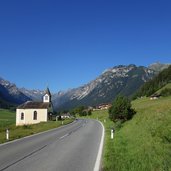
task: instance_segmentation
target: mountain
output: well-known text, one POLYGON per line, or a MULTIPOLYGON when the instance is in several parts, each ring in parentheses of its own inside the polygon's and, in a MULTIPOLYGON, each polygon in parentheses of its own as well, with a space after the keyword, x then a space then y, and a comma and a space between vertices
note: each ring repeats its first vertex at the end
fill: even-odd
POLYGON ((17 105, 22 103, 28 100, 32 100, 24 94, 17 88, 15 84, 11 83, 10 82, 5 80, 1 78, 0 79, 0 99, 5 102, 10 104, 17 105))
POLYGON ((154 63, 150 65, 149 66, 148 68, 153 70, 157 72, 158 73, 165 69, 169 67, 169 65, 171 65, 171 64, 167 64, 163 64, 159 62, 155 62, 157 63, 154 63))
MULTIPOLYGON (((168 65, 158 63, 154 63, 148 67, 132 65, 124 66, 126 65, 121 65, 110 68, 106 70, 98 77, 94 80, 84 85, 77 88, 72 89, 65 91, 61 91, 52 95, 52 99, 55 110, 60 110, 69 109, 80 105, 93 106, 103 103, 108 103, 112 102, 115 97, 119 94, 122 94, 127 96, 131 96, 146 82, 154 77, 159 71, 168 66, 168 65)), ((24 88, 17 88, 15 84, 9 82, 1 78, 0 79, 0 104, 5 103, 9 103, 17 105, 29 100, 37 101, 41 101, 44 91, 38 90, 28 90, 24 88)))
POLYGON ((28 90, 24 88, 19 88, 14 84, 2 78, 0 78, 0 107, 8 108, 6 107, 11 106, 15 106, 23 103, 27 101, 41 101, 43 96, 45 92, 40 90, 28 90))
MULTIPOLYGON (((135 97, 135 98, 138 97, 145 96, 149 96, 153 94, 160 89, 165 86, 169 83, 171 83, 171 64, 169 67, 163 70, 156 76, 151 80, 150 80, 147 82, 136 92, 135 97)), ((171 90, 166 90, 169 91, 171 90)))
POLYGON ((154 78, 155 72, 155 71, 146 67, 133 65, 123 66, 125 65, 121 65, 105 70, 99 77, 87 84, 78 88, 69 90, 69 91, 64 92, 60 92, 54 95, 53 99, 53 103, 55 107, 57 110, 68 109, 78 106, 83 105, 92 106, 97 105, 101 103, 110 103, 118 94, 122 94, 127 96, 131 96, 138 88, 150 79, 154 78))
POLYGON ((43 96, 45 93, 45 91, 37 90, 30 90, 23 88, 19 89, 20 93, 21 92, 29 98, 34 101, 41 101, 43 96))

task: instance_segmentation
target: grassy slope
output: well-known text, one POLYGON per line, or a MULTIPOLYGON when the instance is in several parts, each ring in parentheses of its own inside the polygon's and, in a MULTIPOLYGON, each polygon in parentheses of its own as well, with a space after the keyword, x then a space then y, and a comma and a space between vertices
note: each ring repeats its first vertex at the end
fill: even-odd
POLYGON ((106 130, 105 144, 104 148, 103 161, 103 170, 106 171, 160 171, 162 170, 167 171, 171 170, 171 97, 163 98, 157 100, 149 100, 149 98, 140 99, 133 102, 133 107, 137 110, 137 114, 135 115, 133 119, 123 124, 121 128, 116 130, 114 137, 114 141, 110 139, 110 127, 117 127, 112 122, 107 119, 108 116, 107 111, 98 111, 93 113, 92 117, 97 118, 103 122, 105 126, 106 130), (103 121, 106 119, 106 122, 103 121))
POLYGON ((160 94, 162 90, 166 89, 167 88, 171 89, 171 83, 169 83, 167 84, 155 93, 160 94))
MULTIPOLYGON (((16 127, 15 124, 15 112, 13 112, 6 110, 0 110, 0 143, 6 142, 5 135, 6 128, 9 128, 10 132, 10 140, 12 140, 26 136, 31 135, 36 133, 41 132, 61 126, 61 121, 50 121, 42 123, 32 125, 28 126, 22 126, 16 127)), ((73 121, 74 120, 65 120, 64 119, 63 124, 67 124, 73 121)))
POLYGON ((116 133, 114 142, 108 141, 107 144, 108 147, 105 153, 105 159, 104 170, 124 170, 137 171, 167 170, 171 170, 171 156, 170 152, 171 148, 171 97, 168 98, 161 98, 160 100, 152 101, 148 99, 144 99, 138 100, 133 102, 133 106, 138 112, 132 120, 124 124, 123 128, 122 128, 116 133))

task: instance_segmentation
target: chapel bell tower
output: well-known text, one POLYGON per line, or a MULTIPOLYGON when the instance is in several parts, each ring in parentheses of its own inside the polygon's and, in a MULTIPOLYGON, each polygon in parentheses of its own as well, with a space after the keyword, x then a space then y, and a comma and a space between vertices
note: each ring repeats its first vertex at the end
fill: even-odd
POLYGON ((45 95, 43 97, 43 102, 46 103, 51 103, 51 94, 49 88, 47 88, 45 92, 45 95))

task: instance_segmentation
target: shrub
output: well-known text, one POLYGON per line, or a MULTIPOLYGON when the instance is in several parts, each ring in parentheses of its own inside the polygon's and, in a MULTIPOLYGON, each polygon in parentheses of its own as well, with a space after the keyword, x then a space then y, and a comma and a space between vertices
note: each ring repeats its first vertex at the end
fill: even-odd
POLYGON ((131 119, 134 114, 136 113, 134 109, 131 108, 131 102, 127 97, 123 96, 117 96, 112 105, 109 109, 109 118, 113 121, 117 120, 121 120, 123 121, 131 119))

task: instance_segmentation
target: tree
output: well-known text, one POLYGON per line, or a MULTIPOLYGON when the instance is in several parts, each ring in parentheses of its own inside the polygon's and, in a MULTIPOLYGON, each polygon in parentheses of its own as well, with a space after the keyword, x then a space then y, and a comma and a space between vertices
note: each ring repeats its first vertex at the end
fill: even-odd
POLYGON ((121 95, 117 96, 112 105, 109 109, 109 118, 113 121, 118 120, 116 119, 124 121, 131 119, 135 113, 136 113, 134 109, 131 108, 131 102, 127 97, 123 96, 119 96, 121 95))
POLYGON ((79 116, 85 116, 89 115, 90 117, 91 113, 92 115, 91 110, 84 106, 79 106, 75 108, 71 110, 70 109, 70 113, 75 116, 77 114, 79 114, 79 116))
POLYGON ((85 108, 85 106, 81 106, 77 107, 77 112, 81 115, 85 108))

